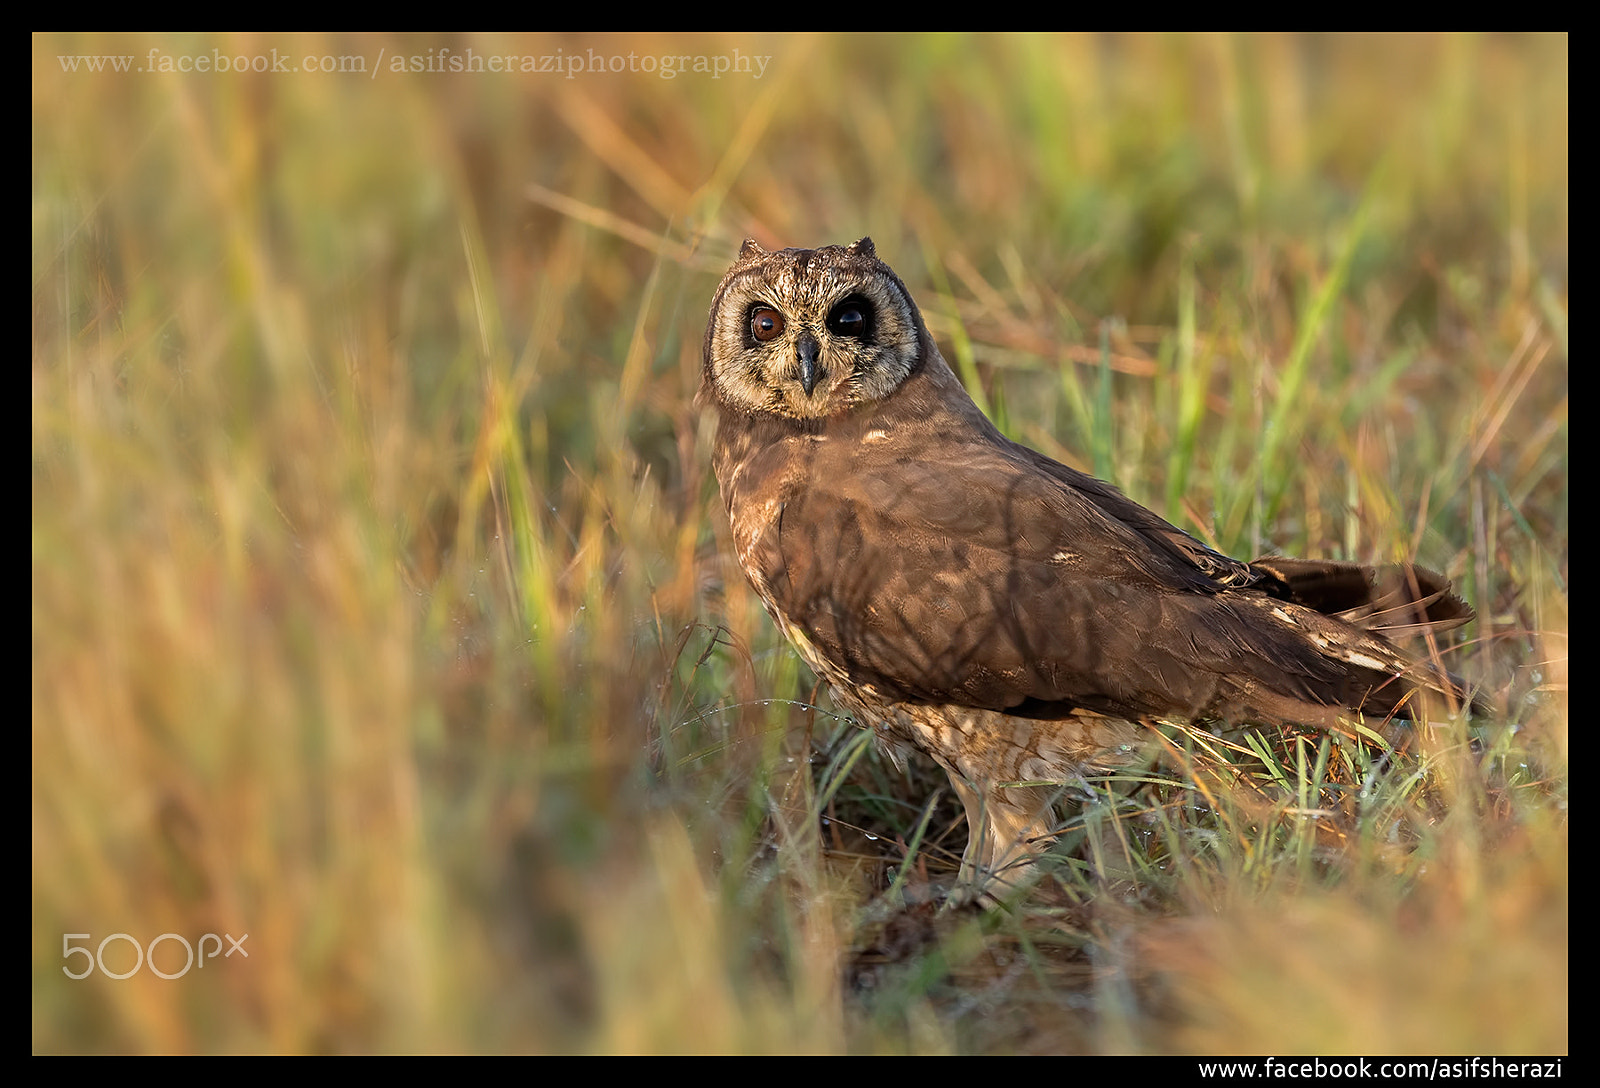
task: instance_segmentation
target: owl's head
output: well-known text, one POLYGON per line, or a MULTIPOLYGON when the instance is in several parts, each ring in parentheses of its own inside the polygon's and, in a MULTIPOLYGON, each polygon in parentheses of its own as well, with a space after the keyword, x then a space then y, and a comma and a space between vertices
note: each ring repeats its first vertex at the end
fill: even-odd
POLYGON ((713 299, 704 345, 704 391, 725 409, 747 415, 770 413, 797 420, 820 420, 887 397, 914 371, 923 355, 927 334, 917 308, 897 275, 877 257, 870 237, 849 245, 767 252, 754 240, 746 240, 713 299))

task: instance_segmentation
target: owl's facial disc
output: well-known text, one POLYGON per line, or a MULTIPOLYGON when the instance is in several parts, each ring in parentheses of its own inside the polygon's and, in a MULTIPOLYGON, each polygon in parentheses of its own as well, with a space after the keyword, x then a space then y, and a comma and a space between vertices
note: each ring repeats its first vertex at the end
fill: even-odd
POLYGON ((895 276, 861 242, 855 247, 827 247, 817 250, 785 250, 770 254, 747 247, 719 290, 707 339, 707 381, 725 407, 748 414, 765 413, 802 420, 827 418, 888 397, 915 367, 921 349, 920 324, 911 301, 895 276))

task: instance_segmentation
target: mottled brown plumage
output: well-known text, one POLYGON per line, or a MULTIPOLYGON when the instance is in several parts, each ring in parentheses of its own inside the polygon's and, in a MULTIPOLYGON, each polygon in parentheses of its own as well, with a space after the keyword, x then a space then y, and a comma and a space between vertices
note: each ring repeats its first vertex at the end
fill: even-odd
POLYGON ((1460 682, 1401 653, 1392 638, 1466 623, 1473 613, 1438 574, 1408 564, 1384 569, 1273 557, 1247 564, 1215 552, 1107 485, 1004 438, 980 412, 939 353, 904 285, 864 239, 852 245, 769 253, 747 240, 714 297, 705 341, 703 397, 720 415, 713 461, 742 567, 780 628, 841 704, 895 751, 909 745, 927 752, 946 769, 967 810, 971 834, 962 874, 967 886, 997 892, 1048 842, 1052 789, 1006 783, 1056 781, 1109 761, 1151 721, 1201 718, 1330 725, 1341 715, 1404 716, 1423 690, 1462 702, 1460 682))

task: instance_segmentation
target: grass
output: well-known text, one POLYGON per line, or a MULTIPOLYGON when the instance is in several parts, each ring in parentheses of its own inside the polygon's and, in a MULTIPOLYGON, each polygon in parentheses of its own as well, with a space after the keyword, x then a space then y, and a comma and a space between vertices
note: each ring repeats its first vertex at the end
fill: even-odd
POLYGON ((1567 1049, 1568 41, 1565 37, 33 37, 31 343, 32 1047, 35 1052, 1564 1053, 1567 1049), (952 364, 1011 436, 1113 481, 1233 555, 1271 552, 1386 562, 1406 556, 1448 573, 1480 612, 1464 641, 1439 648, 1506 709, 1493 720, 1342 735, 1167 729, 1125 773, 1066 785, 1054 876, 1037 895, 990 914, 940 912, 929 886, 950 878, 963 845, 957 805, 931 764, 897 773, 834 711, 729 562, 708 420, 694 407, 709 297, 747 234, 771 246, 852 240, 867 233, 916 294, 952 364), (763 76, 658 73, 92 73, 68 57, 478 55, 772 57, 763 76), (169 939, 136 964, 130 941, 247 934, 240 954, 184 965, 169 939))

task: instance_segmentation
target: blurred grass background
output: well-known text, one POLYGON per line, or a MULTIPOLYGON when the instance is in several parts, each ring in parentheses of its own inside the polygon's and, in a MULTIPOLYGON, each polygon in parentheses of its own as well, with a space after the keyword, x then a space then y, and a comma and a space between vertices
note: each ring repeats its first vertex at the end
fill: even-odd
MULTIPOLYGON (((32 1047, 37 1052, 576 1051, 1563 1052, 1567 1049, 1568 43, 1566 36, 505 37, 35 35, 32 43, 31 371, 32 1047), (740 238, 808 247, 867 235, 907 282, 954 366, 1008 434, 1100 475, 1221 549, 1385 561, 1410 556, 1450 574, 1481 615, 1448 660, 1505 704, 1504 720, 1422 734, 1394 750, 1309 737, 1241 742, 1232 778, 1194 733, 1173 739, 1179 774, 1091 784, 1051 901, 989 916, 933 914, 920 887, 949 875, 962 844, 937 772, 900 777, 862 748, 767 621, 730 561, 696 393, 705 307, 740 238), (109 934, 249 934, 244 950, 179 977, 64 977, 63 934, 92 949, 109 934), (468 56, 629 57, 771 58, 757 73, 392 71, 395 57, 438 68, 468 56), (150 72, 152 59, 358 57, 364 72, 150 72)), ((135 964, 127 941, 102 955, 116 974, 135 964)), ((184 960, 169 940, 150 959, 171 974, 184 960)))

